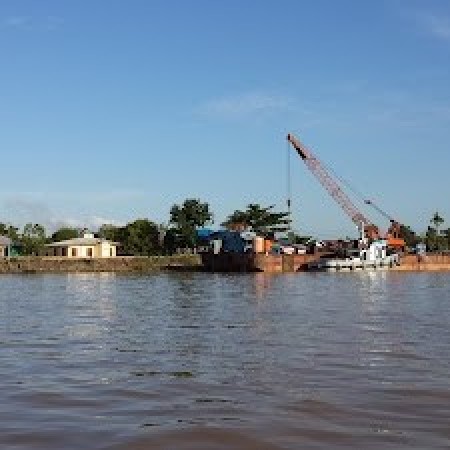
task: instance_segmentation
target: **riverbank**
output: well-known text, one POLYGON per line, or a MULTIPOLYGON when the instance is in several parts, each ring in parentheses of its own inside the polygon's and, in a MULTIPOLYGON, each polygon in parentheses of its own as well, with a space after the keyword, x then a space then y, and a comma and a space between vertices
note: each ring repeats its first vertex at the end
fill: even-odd
POLYGON ((150 272, 167 269, 171 267, 175 267, 189 269, 194 269, 200 266, 200 258, 196 255, 176 255, 172 256, 129 257, 103 258, 72 258, 50 257, 19 257, 0 260, 0 273, 40 273, 53 272, 57 273, 76 272, 117 272, 121 273, 134 272, 150 272))
MULTIPOLYGON (((271 254, 267 255, 263 254, 242 253, 223 253, 215 255, 209 253, 201 255, 203 265, 206 271, 217 272, 254 272, 277 273, 302 272, 307 271, 309 263, 317 261, 323 254, 311 254, 277 255, 271 254)), ((395 271, 450 271, 450 255, 444 254, 428 254, 426 255, 405 255, 400 258, 400 265, 389 269, 395 271)))
MULTIPOLYGON (((218 255, 206 254, 198 255, 186 255, 135 257, 98 258, 27 257, 19 257, 0 260, 0 273, 44 273, 95 272, 142 273, 164 270, 189 271, 194 270, 203 270, 213 272, 252 272, 283 273, 306 271, 309 263, 317 259, 319 255, 276 255, 226 253, 218 255)), ((450 255, 436 254, 428 254, 423 256, 413 255, 402 256, 400 265, 389 270, 396 271, 450 271, 450 255)))

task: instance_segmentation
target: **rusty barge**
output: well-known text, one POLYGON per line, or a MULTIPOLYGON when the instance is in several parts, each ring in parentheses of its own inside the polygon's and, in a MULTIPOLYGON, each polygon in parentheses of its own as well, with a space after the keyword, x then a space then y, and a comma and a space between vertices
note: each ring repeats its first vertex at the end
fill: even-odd
MULTIPOLYGON (((203 270, 211 272, 251 272, 284 273, 307 272, 312 263, 318 262, 323 255, 317 254, 283 254, 279 255, 273 254, 265 254, 243 253, 220 253, 222 254, 205 253, 201 255, 203 270)), ((407 254, 400 257, 398 265, 394 265, 389 271, 450 271, 450 254, 443 254, 429 253, 425 255, 407 254)), ((372 270, 379 270, 385 268, 381 267, 379 268, 372 268, 372 270)), ((345 269, 337 268, 337 272, 345 269)), ((352 271, 350 267, 346 269, 352 271)))

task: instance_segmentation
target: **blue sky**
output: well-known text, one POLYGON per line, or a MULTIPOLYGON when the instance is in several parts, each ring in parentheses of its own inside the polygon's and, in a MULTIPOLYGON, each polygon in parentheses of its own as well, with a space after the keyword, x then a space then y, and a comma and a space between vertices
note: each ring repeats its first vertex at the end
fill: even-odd
MULTIPOLYGON (((437 208, 450 224, 450 82, 450 3, 446 1, 258 1, 243 0, 149 1, 76 1, 0 1, 0 138, 1 160, 0 220, 22 224, 33 219, 53 228, 63 223, 94 227, 103 222, 122 223, 141 216, 166 223, 171 205, 192 196, 209 202, 218 224, 231 212, 253 201, 285 209, 287 152, 286 133, 293 132, 335 171, 400 220, 420 231, 426 228, 430 216, 437 208)), ((298 231, 326 237, 354 233, 353 225, 291 150, 293 221, 298 231)), ((384 218, 362 207, 374 222, 386 226, 384 218)))

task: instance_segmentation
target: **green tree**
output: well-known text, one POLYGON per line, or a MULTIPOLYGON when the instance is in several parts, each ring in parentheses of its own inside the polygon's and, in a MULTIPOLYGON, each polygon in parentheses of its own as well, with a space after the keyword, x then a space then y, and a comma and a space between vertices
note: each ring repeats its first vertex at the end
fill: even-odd
POLYGON ((147 219, 138 219, 133 222, 129 223, 119 231, 118 235, 121 239, 121 243, 124 253, 135 256, 147 256, 156 255, 161 253, 161 248, 159 236, 159 226, 147 219))
POLYGON ((428 250, 433 251, 437 250, 437 236, 436 229, 430 226, 428 226, 425 236, 425 242, 428 250))
POLYGON ((50 238, 52 242, 57 242, 71 239, 76 238, 80 236, 80 230, 76 228, 68 227, 61 227, 61 228, 55 231, 50 238))
POLYGON ((441 225, 446 221, 442 218, 436 210, 433 216, 430 220, 430 223, 434 225, 434 227, 428 227, 427 236, 427 245, 429 249, 438 251, 442 249, 444 245, 445 238, 441 235, 440 230, 441 225))
POLYGON ((236 226, 240 226, 242 225, 246 227, 248 227, 252 225, 249 223, 250 219, 247 211, 237 210, 236 210, 231 214, 227 217, 227 218, 221 225, 227 228, 235 228, 236 226))
POLYGON ((212 215, 208 203, 202 202, 198 199, 186 199, 182 205, 173 205, 170 211, 170 224, 174 225, 179 241, 179 245, 194 248, 197 244, 197 237, 196 230, 212 222, 212 215))
POLYGON ((9 237, 13 242, 17 242, 19 239, 19 229, 16 227, 10 224, 0 223, 0 235, 9 237))
POLYGON ((23 248, 23 253, 26 255, 38 255, 41 250, 43 249, 46 242, 46 236, 45 229, 42 225, 38 224, 27 223, 24 227, 20 240, 23 248))
POLYGON ((437 234, 439 234, 439 229, 441 225, 445 222, 443 218, 441 217, 437 211, 436 211, 430 221, 434 226, 436 229, 437 234))
POLYGON ((312 241, 312 237, 310 236, 302 236, 292 232, 291 234, 290 241, 291 243, 296 244, 302 245, 306 245, 312 241))
POLYGON ((231 227, 236 224, 244 223, 254 231, 259 234, 264 235, 270 235, 276 232, 283 232, 289 229, 290 220, 288 212, 273 212, 274 205, 263 207, 258 204, 248 204, 246 211, 236 210, 222 223, 222 226, 231 227))
POLYGON ((177 248, 182 247, 182 242, 179 235, 178 230, 175 228, 170 228, 165 231, 165 232, 163 240, 163 244, 164 252, 165 253, 170 255, 175 253, 177 248))
POLYGON ((121 238, 123 237, 124 227, 120 227, 110 224, 104 224, 99 228, 98 233, 99 237, 110 241, 117 242, 121 242, 121 238))
POLYGON ((420 241, 420 239, 412 229, 408 226, 401 224, 400 227, 400 235, 405 241, 407 247, 412 248, 416 246, 420 241))
POLYGON ((446 245, 445 245, 447 249, 450 249, 450 228, 448 228, 442 232, 444 240, 446 245))

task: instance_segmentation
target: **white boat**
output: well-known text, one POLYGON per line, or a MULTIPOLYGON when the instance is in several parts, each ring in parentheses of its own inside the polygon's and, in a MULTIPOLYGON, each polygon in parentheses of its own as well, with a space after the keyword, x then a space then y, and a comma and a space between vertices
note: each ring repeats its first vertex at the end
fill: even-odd
POLYGON ((351 250, 343 257, 328 257, 319 259, 308 264, 308 269, 313 270, 336 271, 345 270, 349 271, 354 270, 381 269, 387 269, 399 265, 399 254, 387 254, 387 244, 386 240, 378 240, 373 242, 366 248, 351 250))

